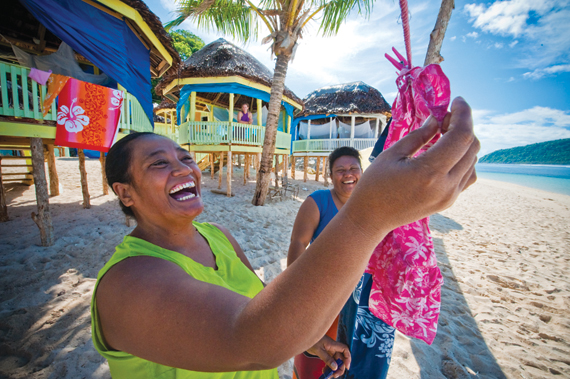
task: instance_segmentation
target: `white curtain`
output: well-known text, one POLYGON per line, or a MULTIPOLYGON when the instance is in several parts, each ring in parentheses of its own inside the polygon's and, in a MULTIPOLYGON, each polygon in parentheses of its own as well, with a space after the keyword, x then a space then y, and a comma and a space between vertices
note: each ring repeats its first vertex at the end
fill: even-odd
MULTIPOLYGON (((332 138, 337 138, 337 133, 336 122, 333 120, 332 122, 328 122, 324 124, 320 125, 311 124, 310 139, 327 139, 331 138, 331 130, 332 132, 332 138)), ((307 139, 308 133, 308 122, 302 120, 299 124, 299 136, 303 139, 307 139)))

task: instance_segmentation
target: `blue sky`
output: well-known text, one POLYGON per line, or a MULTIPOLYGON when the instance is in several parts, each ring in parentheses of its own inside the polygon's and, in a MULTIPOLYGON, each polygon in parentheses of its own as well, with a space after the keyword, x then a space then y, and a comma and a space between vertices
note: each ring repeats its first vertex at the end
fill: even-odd
MULTIPOLYGON (((445 60, 441 65, 451 82, 452 96, 463 96, 470 104, 473 110, 476 133, 482 144, 481 156, 495 150, 545 141, 570 137, 570 0, 543 0, 457 1, 449 24, 441 52, 445 60)), ((394 0, 377 0, 374 5, 374 12, 368 20, 352 15, 334 37, 324 38, 317 34, 318 26, 316 22, 309 26, 300 42, 294 61, 289 66, 286 85, 302 98, 317 88, 335 84, 362 81, 378 89, 391 104, 396 96, 396 71, 384 56, 393 46, 404 54, 403 32, 399 16, 399 2, 394 0)), ((440 4, 438 0, 422 1, 408 0, 411 16, 412 62, 416 65, 423 64, 430 33, 434 26, 440 4)), ((244 48, 272 70, 274 65, 267 46, 258 43, 267 33, 262 28, 259 39, 244 45, 212 31, 198 30, 188 19, 180 26, 200 36, 207 44, 222 36, 244 48)), ((174 18, 172 11, 176 9, 174 0, 145 0, 148 6, 165 22, 174 18)))

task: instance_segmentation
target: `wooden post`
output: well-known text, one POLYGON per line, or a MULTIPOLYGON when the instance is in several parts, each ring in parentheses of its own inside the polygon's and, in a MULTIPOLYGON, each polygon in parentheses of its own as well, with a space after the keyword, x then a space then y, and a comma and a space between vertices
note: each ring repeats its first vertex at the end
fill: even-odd
POLYGON ((324 158, 323 167, 323 172, 324 186, 328 187, 329 183, 328 182, 329 171, 327 167, 328 159, 327 157, 324 158))
POLYGON ((88 190, 87 174, 85 167, 85 157, 83 149, 78 149, 79 166, 81 177, 81 183, 83 198, 83 209, 90 209, 90 196, 88 190))
POLYGON ((37 209, 38 213, 32 212, 31 216, 34 221, 40 230, 40 235, 42 246, 50 246, 54 244, 54 239, 53 228, 49 206, 49 200, 47 184, 45 175, 43 143, 41 138, 31 138, 31 145, 33 172, 34 182, 36 191, 37 209))
POLYGON ((9 221, 8 213, 7 210, 6 199, 5 190, 2 181, 2 168, 1 164, 2 158, 0 155, 0 222, 4 222, 9 221))
MULTIPOLYGON (((227 181, 227 197, 231 197, 231 186, 232 174, 232 170, 228 165, 226 177, 227 181)), ((228 159, 227 159, 229 166, 230 164, 233 168, 232 159, 232 152, 228 150, 227 155, 228 159)))
POLYGON ((317 157, 316 164, 315 180, 318 182, 319 180, 320 169, 320 165, 321 157, 317 157))
POLYGON ((214 179, 214 173, 215 169, 214 164, 215 155, 212 153, 209 154, 210 160, 210 165, 211 175, 211 179, 214 179))
POLYGON ((262 126, 262 100, 260 99, 256 99, 257 105, 257 122, 258 126, 262 126))
POLYGON ((291 177, 292 179, 296 179, 295 176, 295 172, 296 166, 295 168, 296 162, 296 157, 294 156, 292 156, 291 161, 291 177))
POLYGON ((190 113, 189 115, 190 121, 197 121, 195 120, 196 108, 196 92, 191 92, 190 103, 190 113))
POLYGON ((284 156, 284 160, 283 175, 286 180, 288 176, 288 170, 289 158, 288 154, 285 154, 284 156))
POLYGON ((54 144, 48 144, 47 147, 47 155, 48 167, 50 187, 50 192, 49 190, 51 196, 59 196, 59 182, 55 162, 54 144))
POLYGON ((249 170, 248 161, 248 157, 245 153, 244 155, 244 159, 243 176, 243 185, 245 185, 247 184, 248 168, 249 170))
POLYGON ((218 189, 221 189, 223 172, 223 164, 224 154, 222 151, 220 154, 219 170, 218 183, 218 189))
POLYGON ((106 174, 105 167, 106 160, 105 153, 101 152, 99 160, 100 160, 102 175, 102 184, 103 192, 104 196, 109 194, 109 190, 107 180, 106 174))
POLYGON ((441 48, 445 34, 454 6, 454 0, 442 0, 442 2, 434 28, 430 35, 430 40, 426 57, 424 62, 424 66, 431 64, 440 64, 444 59, 440 54, 441 48))
POLYGON ((246 171, 247 175, 247 179, 250 179, 250 170, 251 166, 252 156, 251 154, 246 154, 246 161, 247 167, 246 171))
POLYGON ((350 142, 350 147, 354 147, 354 143, 355 127, 355 115, 351 116, 351 125, 350 142))
POLYGON ((308 176, 308 171, 307 173, 308 165, 308 158, 306 155, 304 158, 304 182, 307 182, 308 176))

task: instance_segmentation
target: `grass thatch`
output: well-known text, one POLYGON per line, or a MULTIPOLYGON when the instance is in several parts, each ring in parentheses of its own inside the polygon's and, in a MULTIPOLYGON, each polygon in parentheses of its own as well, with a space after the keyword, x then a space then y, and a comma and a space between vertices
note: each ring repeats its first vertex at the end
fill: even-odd
POLYGON ((309 94, 303 99, 305 108, 299 116, 303 116, 323 114, 383 114, 389 116, 392 109, 378 90, 360 81, 356 82, 324 87, 314 91, 309 94))

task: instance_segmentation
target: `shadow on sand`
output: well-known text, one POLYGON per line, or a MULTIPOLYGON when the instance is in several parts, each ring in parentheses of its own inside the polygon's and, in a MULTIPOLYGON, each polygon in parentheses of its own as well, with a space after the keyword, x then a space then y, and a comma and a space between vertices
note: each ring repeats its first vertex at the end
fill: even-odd
MULTIPOLYGON (((445 248, 444 241, 440 238, 434 238, 434 242, 438 263, 444 277, 444 285, 442 289, 442 302, 437 335, 431 347, 418 339, 411 339, 411 345, 414 356, 421 370, 420 375, 421 379, 446 378, 452 379, 475 378, 506 378, 506 377, 484 340, 456 278, 445 248)), ((454 230, 463 230, 462 226, 449 218, 436 214, 430 219, 430 228, 435 231, 446 234, 454 230)))

